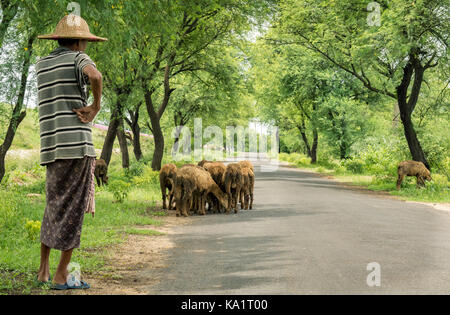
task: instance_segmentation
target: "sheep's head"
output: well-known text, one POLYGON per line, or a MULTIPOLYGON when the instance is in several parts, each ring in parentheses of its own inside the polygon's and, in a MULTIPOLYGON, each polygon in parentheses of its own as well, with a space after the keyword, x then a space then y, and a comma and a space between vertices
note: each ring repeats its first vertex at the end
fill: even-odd
POLYGON ((430 171, 427 169, 426 169, 422 172, 421 176, 424 180, 431 181, 432 179, 430 171))
POLYGON ((224 196, 220 198, 220 200, 225 209, 228 209, 229 204, 228 197, 229 196, 225 195, 224 196))

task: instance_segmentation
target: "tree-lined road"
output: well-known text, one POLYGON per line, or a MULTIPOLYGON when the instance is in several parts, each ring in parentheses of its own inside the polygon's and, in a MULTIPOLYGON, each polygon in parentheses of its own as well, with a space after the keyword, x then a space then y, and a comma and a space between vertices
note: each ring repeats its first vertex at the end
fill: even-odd
POLYGON ((450 213, 433 209, 429 206, 405 202, 351 189, 332 181, 310 173, 283 167, 274 172, 262 172, 256 167, 255 208, 250 211, 241 211, 236 215, 213 215, 191 217, 192 224, 176 227, 173 239, 175 246, 169 253, 168 268, 153 272, 161 281, 156 286, 148 288, 151 294, 369 294, 393 293, 397 294, 450 293, 450 213), (381 268, 381 287, 370 287, 367 283, 367 276, 372 272, 367 270, 367 264, 377 262, 381 268))

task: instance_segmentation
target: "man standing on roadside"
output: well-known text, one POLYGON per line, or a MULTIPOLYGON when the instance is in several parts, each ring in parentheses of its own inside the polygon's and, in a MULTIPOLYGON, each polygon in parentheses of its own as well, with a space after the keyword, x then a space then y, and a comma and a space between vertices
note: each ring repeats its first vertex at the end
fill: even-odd
POLYGON ((37 280, 46 283, 52 281, 52 288, 61 290, 72 289, 88 289, 89 285, 82 281, 75 284, 67 282, 68 273, 67 268, 71 260, 73 249, 79 248, 82 226, 85 213, 95 214, 95 205, 94 196, 95 192, 94 175, 96 154, 92 141, 91 123, 101 109, 102 83, 102 76, 91 59, 84 53, 88 42, 98 42, 108 40, 91 34, 87 24, 80 16, 68 15, 60 21, 53 34, 40 36, 38 38, 58 41, 59 47, 48 56, 38 61, 36 68, 37 76, 41 148, 40 155, 41 165, 47 166, 46 181, 46 206, 41 231, 41 262, 37 280), (50 279, 49 258, 51 249, 61 250, 61 256, 59 265, 53 279, 50 279), (90 84, 95 101, 88 107, 86 87, 90 84))

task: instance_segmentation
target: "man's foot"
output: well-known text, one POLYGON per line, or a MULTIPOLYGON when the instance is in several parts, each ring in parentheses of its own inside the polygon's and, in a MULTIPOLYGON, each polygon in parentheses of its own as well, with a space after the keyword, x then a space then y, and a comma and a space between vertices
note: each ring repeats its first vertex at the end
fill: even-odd
POLYGON ((53 284, 56 285, 62 285, 66 283, 68 275, 69 275, 68 271, 66 271, 63 275, 57 273, 54 275, 53 284))
POLYGON ((39 281, 37 282, 46 283, 51 281, 51 277, 49 273, 38 273, 37 279, 39 281))

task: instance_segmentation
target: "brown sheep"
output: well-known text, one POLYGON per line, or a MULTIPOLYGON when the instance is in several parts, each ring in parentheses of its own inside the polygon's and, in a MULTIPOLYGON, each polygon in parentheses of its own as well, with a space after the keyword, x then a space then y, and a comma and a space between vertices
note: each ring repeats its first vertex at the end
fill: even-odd
POLYGON ((195 185, 191 169, 194 167, 187 166, 183 166, 177 171, 175 183, 174 197, 176 206, 176 216, 182 215, 187 217, 189 215, 189 211, 192 205, 192 201, 195 188, 195 185))
POLYGON ((250 169, 251 169, 251 170, 254 174, 254 168, 253 164, 249 161, 241 161, 237 163, 242 167, 246 167, 250 169))
POLYGON ((415 176, 417 179, 417 187, 425 186, 425 180, 431 181, 432 180, 430 171, 426 167, 422 162, 412 161, 404 161, 400 163, 399 162, 398 171, 397 190, 400 190, 401 184, 405 176, 415 176))
POLYGON ((102 159, 98 159, 97 161, 96 159, 95 169, 94 173, 98 186, 107 185, 108 181, 108 177, 107 175, 108 171, 108 167, 106 161, 102 159))
MULTIPOLYGON (((226 167, 223 163, 219 162, 208 162, 203 165, 203 166, 206 171, 209 172, 212 178, 222 191, 225 191, 225 188, 223 180, 223 175, 226 171, 226 167)), ((221 211, 219 203, 217 199, 213 197, 208 201, 210 208, 210 210, 217 211, 221 211)))
POLYGON ((253 195, 255 178, 254 173, 250 168, 246 167, 241 167, 242 171, 242 182, 241 191, 240 195, 241 209, 249 210, 250 209, 251 211, 253 204, 253 195))
POLYGON ((207 163, 214 163, 211 161, 203 160, 199 162, 198 165, 198 166, 202 167, 207 163))
POLYGON ((228 208, 228 200, 227 196, 214 181, 209 173, 201 167, 183 167, 177 172, 175 194, 175 199, 177 211, 177 216, 183 215, 185 216, 189 216, 189 210, 193 205, 194 201, 197 200, 197 204, 196 208, 198 214, 205 215, 206 213, 206 199, 209 194, 211 194, 218 199, 221 204, 226 208, 228 208))
POLYGON ((173 199, 174 195, 175 183, 177 168, 175 164, 165 164, 161 169, 159 175, 160 185, 162 194, 163 206, 164 211, 167 209, 172 210, 173 199), (167 188, 169 191, 168 195, 169 197, 169 203, 168 208, 166 202, 166 192, 167 188))
MULTIPOLYGON (((195 199, 195 195, 190 201, 190 205, 188 211, 193 209, 197 209, 198 207, 197 208, 198 201, 196 197, 195 199)), ((197 167, 197 165, 193 164, 185 164, 181 167, 183 168, 188 167, 197 167)))
POLYGON ((213 178, 209 172, 200 168, 196 168, 196 186, 199 205, 198 204, 200 214, 206 214, 206 204, 208 196, 209 196, 218 201, 219 205, 222 205, 225 209, 228 208, 228 196, 222 190, 219 185, 215 182, 213 178))
POLYGON ((227 167, 225 172, 223 176, 223 181, 225 188, 225 190, 228 195, 228 207, 226 213, 229 214, 232 208, 237 214, 238 210, 237 204, 240 198, 240 194, 242 182, 242 170, 240 165, 236 163, 230 163, 227 167))

